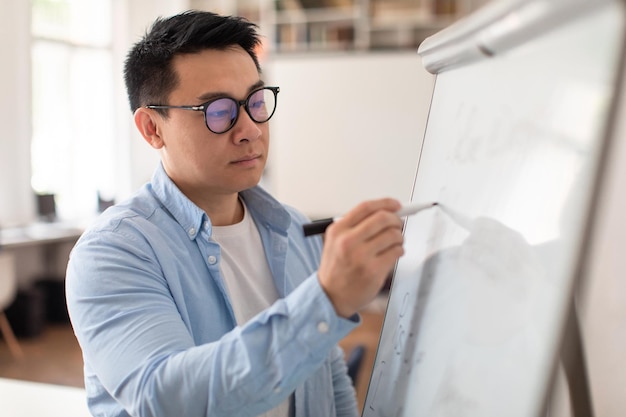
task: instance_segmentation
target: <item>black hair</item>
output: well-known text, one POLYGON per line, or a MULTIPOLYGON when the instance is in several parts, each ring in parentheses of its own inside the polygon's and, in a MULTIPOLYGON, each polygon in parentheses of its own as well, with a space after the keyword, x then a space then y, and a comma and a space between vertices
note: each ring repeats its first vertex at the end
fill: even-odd
POLYGON ((143 37, 128 52, 124 66, 124 76, 130 107, 133 112, 139 107, 151 104, 164 104, 172 91, 177 85, 178 79, 172 65, 172 60, 176 55, 197 53, 207 49, 223 50, 237 45, 244 49, 252 58, 260 73, 261 69, 255 49, 260 43, 257 25, 241 17, 231 16, 222 16, 211 12, 192 10, 166 18, 158 17, 143 37))

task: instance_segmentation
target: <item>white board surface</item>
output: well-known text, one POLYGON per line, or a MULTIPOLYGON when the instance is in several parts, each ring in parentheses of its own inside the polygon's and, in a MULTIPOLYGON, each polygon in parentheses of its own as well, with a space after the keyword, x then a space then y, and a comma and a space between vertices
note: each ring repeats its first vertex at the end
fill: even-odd
POLYGON ((405 228, 405 254, 397 264, 378 350, 362 417, 390 416, 399 417, 540 416, 557 358, 566 313, 577 278, 605 146, 623 45, 624 5, 622 1, 501 1, 426 41, 420 49, 426 67, 437 74, 412 201, 437 202, 441 205, 408 219, 405 228))

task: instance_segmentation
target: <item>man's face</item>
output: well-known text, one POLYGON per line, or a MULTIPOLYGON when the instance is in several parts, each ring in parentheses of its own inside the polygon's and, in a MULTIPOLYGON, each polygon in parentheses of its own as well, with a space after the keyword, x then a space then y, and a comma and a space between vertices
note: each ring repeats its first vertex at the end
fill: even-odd
MULTIPOLYGON (((163 145, 160 149, 163 164, 167 173, 180 189, 192 200, 203 199, 212 196, 233 194, 254 186, 259 182, 267 160, 269 143, 269 132, 268 123, 258 124, 251 120, 244 108, 240 106, 238 120, 231 130, 221 134, 215 134, 206 127, 202 112, 176 109, 170 109, 168 118, 158 118, 158 129, 163 145)), ((167 105, 200 105, 215 96, 226 96, 239 100, 245 99, 260 83, 259 73, 252 59, 240 46, 225 50, 206 50, 199 53, 177 56, 172 63, 180 83, 169 96, 167 105)))

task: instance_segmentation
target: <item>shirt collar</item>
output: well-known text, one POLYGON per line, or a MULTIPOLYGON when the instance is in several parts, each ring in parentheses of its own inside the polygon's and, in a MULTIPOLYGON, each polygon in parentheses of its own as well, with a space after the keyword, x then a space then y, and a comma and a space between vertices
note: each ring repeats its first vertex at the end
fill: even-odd
MULTIPOLYGON (((194 239, 200 230, 204 221, 209 219, 205 212, 185 196, 168 176, 160 162, 151 179, 151 187, 154 194, 161 204, 186 231, 190 239, 194 239)), ((291 224, 291 216, 279 202, 259 186, 248 189, 239 193, 246 203, 248 209, 255 220, 285 233, 291 224)))
POLYGON ((291 223, 291 216, 280 202, 273 198, 269 193, 259 186, 253 187, 240 193, 242 199, 246 202, 248 210, 250 210, 252 217, 259 222, 272 227, 286 234, 287 230, 291 223))
POLYGON ((151 179, 151 187, 154 194, 161 204, 163 208, 167 210, 181 226, 186 231, 189 238, 194 239, 200 230, 206 215, 198 206, 186 197, 168 176, 160 162, 151 179))

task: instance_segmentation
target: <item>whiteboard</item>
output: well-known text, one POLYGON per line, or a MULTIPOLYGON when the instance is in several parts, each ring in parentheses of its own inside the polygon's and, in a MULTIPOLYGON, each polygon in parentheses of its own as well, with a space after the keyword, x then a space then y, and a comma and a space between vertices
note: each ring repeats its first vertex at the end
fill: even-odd
POLYGON ((407 219, 405 226, 405 254, 397 263, 379 346, 362 415, 402 417, 540 416, 556 360, 568 304, 580 271, 580 261, 607 139, 610 113, 622 57, 625 14, 623 1, 560 0, 496 2, 427 40, 419 48, 426 68, 437 75, 412 197, 414 202, 437 202, 441 205, 407 219))

